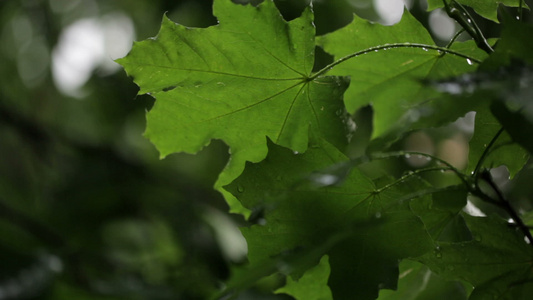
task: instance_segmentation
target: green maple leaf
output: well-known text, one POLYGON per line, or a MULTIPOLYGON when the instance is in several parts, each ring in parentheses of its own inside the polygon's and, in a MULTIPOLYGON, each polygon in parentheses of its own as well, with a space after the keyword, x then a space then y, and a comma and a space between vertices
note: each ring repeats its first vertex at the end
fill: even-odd
MULTIPOLYGON (((311 252, 321 249, 319 255, 328 254, 331 268, 328 284, 335 299, 352 299, 355 290, 359 299, 374 299, 379 289, 395 287, 398 274, 397 266, 399 258, 412 257, 431 249, 433 245, 425 226, 409 207, 409 200, 401 201, 408 191, 417 190, 406 181, 399 185, 393 185, 389 188, 380 189, 357 169, 352 169, 340 185, 329 185, 336 175, 322 172, 324 168, 347 161, 346 157, 335 148, 324 141, 313 142, 305 154, 295 154, 288 149, 270 144, 268 157, 262 162, 255 164, 248 163, 242 175, 225 188, 231 192, 250 210, 263 210, 266 219, 261 224, 241 229, 248 243, 248 258, 252 265, 260 264, 284 253, 297 250, 311 252)), ((301 273, 302 265, 290 275, 298 277, 301 273)))
MULTIPOLYGON (((479 15, 483 17, 498 23, 497 12, 498 5, 502 4, 506 6, 513 7, 519 7, 521 0, 456 0, 458 3, 472 7, 479 15)), ((444 7, 443 0, 435 0, 428 0, 428 10, 431 10, 444 7)), ((523 7, 527 7, 524 2, 523 7)), ((445 2, 450 0, 444 0, 445 2)))
POLYGON ((484 107, 476 112, 474 134, 469 144, 469 161, 467 171, 470 172, 477 171, 478 163, 482 157, 484 159, 479 167, 483 167, 494 168, 502 165, 506 166, 510 173, 511 179, 519 171, 521 170, 529 158, 529 153, 517 144, 513 142, 508 133, 504 131, 498 135, 498 132, 503 128, 499 121, 493 116, 488 107, 484 107), (490 145, 491 149, 487 149, 490 145))
POLYGON ((474 61, 479 61, 487 55, 470 43, 465 45, 460 43, 454 45, 463 55, 444 54, 433 43, 432 38, 423 26, 406 11, 400 23, 393 26, 384 26, 377 24, 372 24, 355 16, 353 22, 347 26, 334 32, 318 38, 317 43, 337 59, 351 56, 355 52, 360 51, 361 55, 353 57, 336 66, 328 74, 343 76, 351 76, 351 83, 344 97, 347 110, 351 113, 363 106, 371 104, 374 110, 373 138, 385 135, 398 128, 398 120, 405 122, 416 122, 420 118, 420 114, 412 115, 406 114, 414 108, 438 96, 437 92, 424 85, 423 81, 452 77, 475 69, 474 61), (376 49, 368 53, 367 49, 376 49))
POLYGON ((467 299, 466 291, 461 283, 457 281, 449 281, 432 272, 429 268, 424 265, 414 261, 408 260, 403 260, 400 264, 400 273, 397 291, 385 290, 380 291, 379 300, 395 300, 399 299, 404 300, 440 300, 451 299, 458 300, 467 299))
POLYGON ((473 239, 467 227, 461 214, 460 213, 467 203, 467 192, 464 186, 452 186, 433 193, 431 199, 423 198, 412 201, 411 208, 423 221, 429 233, 435 241, 443 241, 454 242, 467 241, 473 239))
POLYGON ((523 234, 505 221, 487 217, 482 218, 465 215, 464 217, 474 237, 472 241, 456 243, 441 242, 435 250, 424 255, 417 259, 429 267, 438 274, 447 279, 459 279, 469 282, 475 287, 470 299, 529 299, 533 290, 533 248, 525 242, 523 234))
MULTIPOLYGON (((227 184, 242 172, 245 161, 258 162, 267 155, 266 138, 295 151, 304 152, 307 148, 309 130, 325 137, 340 148, 347 141, 346 130, 347 116, 344 112, 342 95, 347 86, 347 80, 337 77, 324 77, 309 79, 314 62, 315 32, 313 21, 313 12, 308 7, 300 17, 289 22, 284 20, 272 1, 266 1, 256 7, 233 4, 230 0, 215 0, 213 7, 214 14, 218 19, 220 24, 207 28, 187 28, 164 18, 159 34, 155 38, 136 43, 130 53, 119 62, 140 88, 139 94, 149 94, 157 99, 154 106, 147 116, 147 128, 145 134, 158 149, 162 157, 175 152, 196 153, 214 139, 221 139, 229 146, 232 155, 229 165, 219 179, 217 187, 227 184)), ((242 211, 238 204, 225 192, 233 211, 242 211)))
POLYGON ((330 268, 327 255, 325 255, 316 266, 310 269, 297 281, 288 276, 286 286, 276 290, 276 293, 284 293, 292 296, 296 299, 319 300, 333 300, 332 295, 327 283, 330 272, 330 268))

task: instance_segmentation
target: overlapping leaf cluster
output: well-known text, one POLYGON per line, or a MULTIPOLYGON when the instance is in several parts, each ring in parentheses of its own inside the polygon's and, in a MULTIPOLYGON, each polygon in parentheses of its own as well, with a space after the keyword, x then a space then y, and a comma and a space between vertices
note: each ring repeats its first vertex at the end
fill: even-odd
MULTIPOLYGON (((351 24, 325 36, 315 37, 312 8, 308 7, 300 17, 287 23, 270 0, 256 6, 234 4, 229 0, 216 0, 212 6, 219 25, 201 29, 184 27, 165 18, 157 38, 136 43, 128 56, 119 61, 140 87, 140 93, 148 93, 156 98, 155 107, 148 113, 146 135, 164 156, 176 152, 197 152, 213 139, 221 139, 230 147, 231 158, 215 187, 224 194, 233 211, 250 215, 258 224, 241 229, 248 243, 249 266, 237 271, 220 295, 231 295, 249 287, 254 281, 277 272, 287 275, 287 285, 277 291, 301 299, 432 299, 437 295, 452 295, 453 299, 497 297, 501 299, 525 299, 532 291, 533 248, 524 242, 524 232, 510 227, 503 219, 470 217, 462 212, 469 194, 510 210, 485 169, 505 164, 513 175, 522 168, 533 148, 523 129, 530 130, 533 120, 531 109, 532 50, 531 39, 524 43, 531 27, 511 18, 504 18, 502 35, 492 54, 479 49, 474 41, 456 42, 447 47, 436 46, 426 29, 406 11, 401 22, 389 27, 373 24, 355 16, 351 24), (398 157, 398 153, 381 154, 369 153, 367 157, 351 160, 343 152, 355 128, 349 115, 365 105, 371 105, 374 113, 372 137, 381 153, 388 150, 385 146, 410 130, 447 124, 470 111, 477 111, 468 168, 464 173, 435 158, 431 166, 396 178, 391 174, 371 176, 357 168, 358 161, 398 157), (420 174, 435 171, 454 172, 459 179, 459 185, 436 187, 421 179, 420 174), (319 46, 334 57, 334 62, 321 70, 313 72, 315 46, 319 46)), ((471 7, 482 16, 495 20, 498 3, 520 7, 520 1, 464 1, 458 2, 471 7)), ((430 9, 441 6, 442 2, 429 1, 430 9)), ((519 215, 510 215, 518 222, 519 215)))

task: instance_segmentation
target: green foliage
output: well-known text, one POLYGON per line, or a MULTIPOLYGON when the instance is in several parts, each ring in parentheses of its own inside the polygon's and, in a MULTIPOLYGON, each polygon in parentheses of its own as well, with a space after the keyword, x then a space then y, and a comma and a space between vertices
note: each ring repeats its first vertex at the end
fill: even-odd
POLYGON ((213 10, 221 24, 204 29, 188 28, 175 24, 165 17, 158 38, 138 43, 127 59, 119 60, 141 88, 141 93, 149 93, 159 100, 149 114, 146 135, 158 148, 162 156, 181 151, 195 153, 214 139, 222 139, 230 148, 232 159, 223 176, 221 184, 227 184, 242 172, 245 161, 259 162, 267 155, 266 137, 283 146, 302 152, 307 149, 307 135, 309 127, 340 147, 346 142, 345 125, 347 121, 341 97, 348 84, 343 78, 324 77, 312 81, 308 80, 314 61, 314 36, 313 15, 310 9, 306 10, 300 18, 288 23, 284 21, 272 2, 266 2, 260 11, 250 6, 228 6, 226 2, 216 1, 213 10), (262 122, 250 122, 250 118, 255 119, 262 122), (249 57, 248 53, 254 53, 253 59, 249 57), (180 97, 180 102, 171 101, 180 97))
POLYGON ((522 0, 456 0, 450 0, 452 1, 444 0, 428 0, 428 9, 431 10, 438 8, 444 7, 443 2, 456 2, 473 8, 479 15, 484 17, 498 23, 497 12, 498 5, 502 4, 511 7, 520 7, 521 4, 524 5, 522 0))
POLYGON ((526 299, 532 290, 531 257, 533 253, 532 247, 524 242, 513 227, 500 220, 492 218, 478 218, 465 216, 469 228, 474 236, 474 240, 458 243, 440 242, 434 252, 430 252, 417 259, 445 278, 454 279, 459 278, 472 284, 476 288, 470 299, 489 299, 495 297, 505 299, 526 299))
POLYGON ((332 299, 331 291, 327 285, 327 281, 330 271, 328 256, 324 256, 317 265, 311 268, 297 281, 296 281, 289 277, 287 279, 287 284, 283 287, 277 290, 276 293, 283 293, 288 294, 297 299, 324 300, 332 299))
MULTIPOLYGON (((452 42, 446 47, 436 46, 426 29, 406 10, 400 23, 389 27, 370 23, 356 16, 346 27, 315 39, 312 8, 308 6, 298 18, 285 22, 272 1, 268 0, 256 6, 235 4, 228 0, 215 0, 212 9, 220 24, 206 28, 190 28, 174 23, 165 16, 158 37, 136 43, 129 55, 118 61, 140 87, 140 91, 156 98, 155 106, 147 115, 146 134, 163 157, 176 152, 196 153, 216 138, 230 146, 231 158, 215 186, 224 195, 232 211, 249 215, 250 226, 241 229, 248 244, 248 266, 236 269, 219 296, 235 296, 254 285, 259 279, 274 274, 286 275, 286 286, 270 289, 301 299, 403 299, 470 298, 527 299, 533 287, 531 233, 489 170, 504 164, 513 177, 526 163, 532 150, 531 69, 533 47, 527 38, 530 26, 507 16, 502 19, 503 32, 497 44, 490 45, 471 18, 465 19, 474 41, 452 42), (474 133, 470 143, 468 167, 456 166, 430 153, 395 151, 400 145, 393 143, 414 129, 435 127, 450 123, 470 111, 476 111, 474 133), (352 118, 356 111, 368 105, 373 108, 372 145, 361 157, 350 157, 348 145, 355 128, 352 118), (472 217, 464 211, 468 199, 480 200, 499 209, 499 217, 472 217), (404 172, 387 169, 381 162, 413 157, 426 160, 424 167, 404 172), (333 62, 314 70, 316 45, 333 57, 333 62)), ((496 20, 498 3, 522 9, 522 1, 459 1, 484 17, 496 20)), ((429 1, 429 9, 449 5, 448 12, 453 18, 456 2, 429 1)))

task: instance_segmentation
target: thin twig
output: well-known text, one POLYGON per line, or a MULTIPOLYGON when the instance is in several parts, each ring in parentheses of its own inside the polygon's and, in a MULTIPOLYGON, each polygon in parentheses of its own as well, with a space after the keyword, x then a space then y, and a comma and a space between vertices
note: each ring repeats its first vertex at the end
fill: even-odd
MULTIPOLYGON (((463 28, 461 28, 452 38, 448 44, 447 43, 446 48, 451 48, 451 47, 458 37, 464 32, 465 32, 465 29, 463 28)), ((444 52, 443 55, 445 54, 444 52)))
POLYGON ((498 131, 485 148, 482 154, 477 163, 472 175, 476 178, 482 165, 489 153, 491 148, 492 148, 497 140, 503 132, 505 128, 501 127, 498 131))
POLYGON ((481 173, 481 175, 485 182, 487 182, 496 194, 498 198, 500 206, 506 211, 528 240, 530 245, 533 246, 533 237, 529 229, 525 224, 513 207, 512 207, 510 203, 505 197, 503 193, 495 183, 490 172, 487 170, 481 173))
POLYGON ((482 32, 472 17, 466 9, 459 3, 453 0, 449 3, 445 0, 443 0, 444 5, 448 16, 452 18, 458 22, 472 37, 475 41, 478 47, 483 50, 489 54, 495 51, 492 48, 488 43, 482 32))

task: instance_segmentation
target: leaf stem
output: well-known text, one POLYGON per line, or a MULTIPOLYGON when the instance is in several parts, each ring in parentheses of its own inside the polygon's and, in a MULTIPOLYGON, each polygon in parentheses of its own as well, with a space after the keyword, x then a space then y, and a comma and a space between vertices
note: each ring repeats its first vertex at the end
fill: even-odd
POLYGON ((451 170, 451 168, 435 167, 430 167, 432 168, 428 168, 420 169, 409 172, 405 175, 404 175, 397 180, 378 189, 376 189, 374 193, 381 193, 381 192, 390 188, 402 182, 403 182, 410 177, 423 173, 435 171, 444 171, 451 170))
POLYGON ((482 32, 469 13, 462 5, 454 0, 452 0, 448 4, 446 0, 443 0, 444 5, 447 13, 449 17, 457 21, 470 35, 475 41, 478 47, 483 50, 489 54, 494 51, 487 41, 482 32))
POLYGON ((465 32, 465 29, 463 28, 461 28, 453 37, 450 41, 445 47, 449 49, 459 36, 464 32, 465 32))
POLYGON ((425 189, 412 193, 406 195, 397 199, 399 202, 413 199, 430 194, 447 191, 458 191, 463 190, 463 186, 461 185, 451 185, 453 186, 449 186, 437 188, 431 188, 425 189))
POLYGON ((483 152, 477 163, 472 175, 476 178, 482 165, 489 153, 491 148, 492 148, 497 140, 503 132, 505 128, 501 127, 486 147, 483 152))
POLYGON ((427 153, 412 151, 396 151, 398 152, 393 152, 373 154, 370 158, 379 159, 395 157, 404 157, 407 155, 416 155, 430 158, 435 161, 445 165, 448 168, 440 168, 446 170, 450 170, 455 173, 460 180, 468 186, 469 182, 465 174, 464 174, 456 168, 446 161, 427 153))
POLYGON ((352 58, 365 54, 372 52, 377 52, 381 50, 385 50, 397 48, 419 48, 427 50, 434 50, 443 53, 451 54, 459 57, 464 58, 476 63, 481 63, 481 61, 477 59, 453 50, 447 48, 434 45, 430 45, 415 43, 391 43, 393 44, 388 44, 372 47, 344 56, 311 75, 308 79, 308 81, 314 80, 314 79, 327 72, 334 67, 352 58))
MULTIPOLYGON (((495 183, 489 171, 485 170, 481 175, 482 179, 487 183, 496 194, 498 200, 496 205, 504 209, 519 228, 528 240, 530 245, 533 246, 533 237, 529 229, 522 220, 516 211, 505 197, 503 193, 495 183)), ((482 189, 477 188, 478 195, 483 194, 484 195, 483 200, 487 197, 491 198, 480 190, 482 189)), ((478 187, 477 184, 476 182, 476 187, 478 187)))

